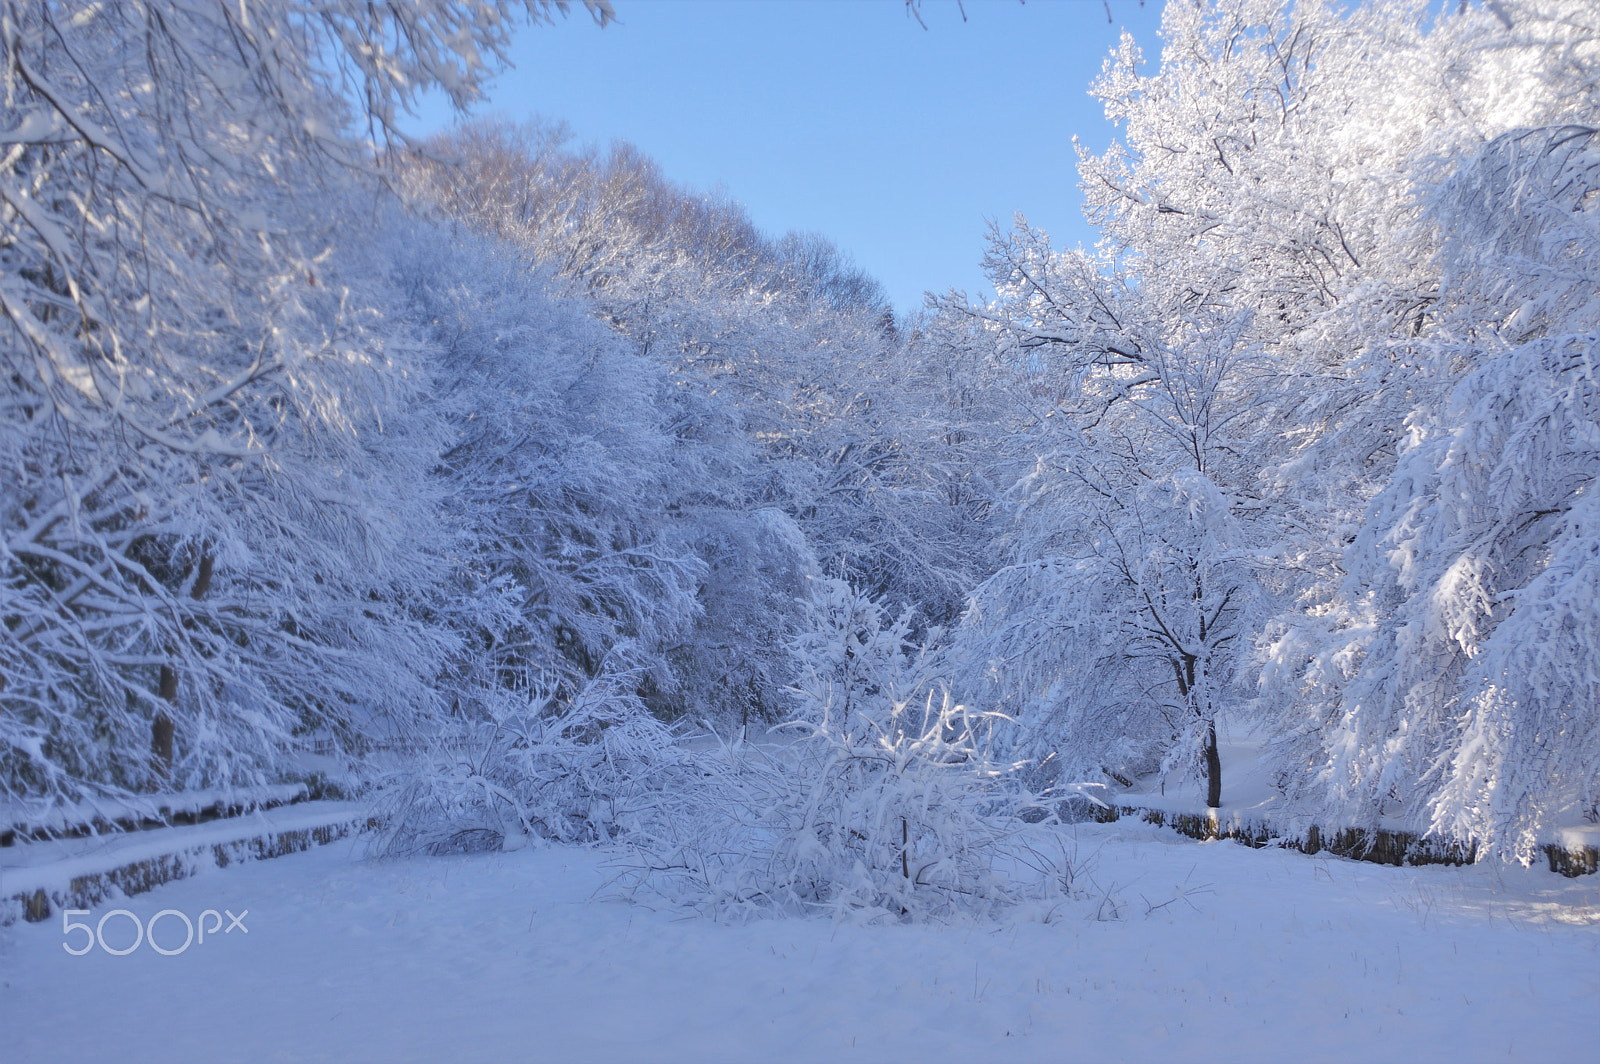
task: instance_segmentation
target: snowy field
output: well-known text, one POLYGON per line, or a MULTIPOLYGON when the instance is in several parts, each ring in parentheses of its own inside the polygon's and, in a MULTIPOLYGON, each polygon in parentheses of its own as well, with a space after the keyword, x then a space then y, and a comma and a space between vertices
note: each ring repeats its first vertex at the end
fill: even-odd
MULTIPOLYGON (((366 861, 348 843, 179 881, 122 903, 144 921, 160 911, 249 910, 238 930, 166 957, 144 945, 127 956, 66 954, 60 918, 0 929, 0 1059, 7 1063, 85 1061, 981 1061, 1557 1061, 1589 1056, 1600 1011, 1600 879, 1478 867, 1397 869, 1224 843, 1198 844, 1148 826, 1123 823, 1063 829, 1089 891, 1053 918, 936 927, 840 925, 823 919, 760 921, 734 926, 603 898, 606 852, 557 848, 475 857, 366 861)), ((104 930, 113 948, 132 942, 132 924, 118 916, 104 930)), ((181 944, 182 924, 169 916, 159 927, 164 948, 181 944)))

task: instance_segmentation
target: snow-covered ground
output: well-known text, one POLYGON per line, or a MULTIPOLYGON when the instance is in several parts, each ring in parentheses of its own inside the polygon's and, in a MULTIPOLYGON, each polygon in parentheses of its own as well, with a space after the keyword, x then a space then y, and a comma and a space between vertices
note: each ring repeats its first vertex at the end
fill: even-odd
MULTIPOLYGON (((159 911, 248 910, 243 926, 169 957, 143 946, 126 956, 67 954, 60 919, 0 929, 0 1061, 44 1061, 809 1061, 1405 1061, 1566 1060, 1593 1052, 1600 1005, 1600 879, 1485 867, 1397 869, 1222 843, 1201 844, 1127 821, 1061 829, 1090 893, 1051 919, 933 927, 840 925, 824 919, 761 921, 735 926, 595 897, 605 877, 603 851, 555 848, 476 857, 367 861, 349 843, 182 880, 121 903, 146 922, 159 911)), ((115 916, 104 929, 114 949, 132 942, 132 922, 115 916)), ((165 949, 181 944, 182 922, 167 916, 157 930, 165 949)))

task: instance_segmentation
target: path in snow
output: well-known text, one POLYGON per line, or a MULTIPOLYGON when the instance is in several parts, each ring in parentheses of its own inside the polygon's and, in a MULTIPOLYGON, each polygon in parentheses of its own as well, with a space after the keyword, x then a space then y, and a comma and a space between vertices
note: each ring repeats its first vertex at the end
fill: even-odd
MULTIPOLYGON (((422 1061, 1286 1061, 1560 1060, 1592 1051, 1600 1007, 1600 879, 1565 880, 1546 871, 1441 868, 1395 869, 1222 843, 1197 844, 1144 825, 1078 825, 1077 852, 1118 905, 1118 919, 1097 923, 1087 902, 1051 921, 943 927, 837 925, 826 920, 775 920, 732 926, 590 897, 602 879, 602 853, 565 848, 466 858, 360 861, 349 843, 180 881, 121 903, 144 920, 164 909, 249 911, 247 927, 166 958, 143 946, 129 956, 66 955, 60 919, 0 929, 0 1060, 22 1062, 295 1060, 422 1061)), ((132 941, 131 922, 116 916, 105 929, 114 946, 132 941)), ((170 916, 160 926, 167 949, 181 942, 182 925, 170 916)))

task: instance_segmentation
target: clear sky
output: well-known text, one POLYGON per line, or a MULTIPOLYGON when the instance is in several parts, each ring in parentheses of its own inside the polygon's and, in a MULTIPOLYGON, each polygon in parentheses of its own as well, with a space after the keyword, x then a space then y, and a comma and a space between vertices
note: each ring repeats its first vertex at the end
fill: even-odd
MULTIPOLYGON (((885 284, 898 310, 919 307, 925 289, 988 290, 980 268, 986 218, 1007 225, 1016 210, 1051 233, 1058 247, 1094 242, 1083 220, 1071 137, 1100 152, 1115 133, 1086 91, 1125 25, 1152 61, 1158 58, 1159 1, 1110 0, 1113 25, 1101 0, 965 0, 966 22, 954 0, 924 0, 925 30, 906 15, 903 0, 613 0, 620 21, 601 30, 574 1, 572 15, 553 26, 522 27, 513 46, 514 69, 501 74, 476 112, 518 121, 536 115, 569 123, 579 143, 630 140, 658 162, 669 178, 697 189, 726 188, 762 229, 777 235, 791 229, 822 232, 885 284)), ((430 101, 409 129, 428 133, 451 122, 449 107, 430 101)))

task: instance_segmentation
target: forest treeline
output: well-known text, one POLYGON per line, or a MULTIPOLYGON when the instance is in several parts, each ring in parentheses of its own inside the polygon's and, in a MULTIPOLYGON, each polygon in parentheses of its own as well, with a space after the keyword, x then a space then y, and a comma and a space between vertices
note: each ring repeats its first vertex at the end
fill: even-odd
POLYGON ((806 768, 749 770, 716 800, 765 816, 763 872, 695 865, 696 889, 739 901, 816 895, 839 867, 879 869, 849 896, 910 912, 919 845, 948 900, 972 896, 995 832, 990 786, 1120 789, 1153 774, 1224 804, 1217 714, 1261 728, 1285 807, 1306 820, 1405 824, 1525 860, 1554 827, 1600 816, 1600 261, 1600 11, 1583 0, 1512 0, 1442 12, 1404 0, 1355 5, 1243 0, 1168 5, 1158 63, 1126 37, 1093 87, 1120 139, 1079 162, 1096 249, 1059 249, 1023 219, 989 236, 990 303, 952 292, 898 321, 880 286, 819 235, 764 235, 735 201, 679 187, 633 147, 575 148, 559 125, 471 123, 419 144, 399 134, 396 115, 430 86, 470 105, 520 16, 561 17, 561 3, 185 5, 117 0, 7 8, 0 196, 1 434, 0 792, 20 806, 269 781, 303 770, 304 750, 383 751, 394 849, 644 835, 674 870, 749 826, 708 820, 702 770, 675 734, 803 720, 829 752, 806 768))

